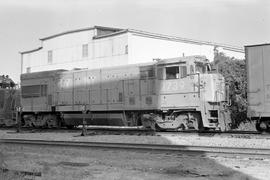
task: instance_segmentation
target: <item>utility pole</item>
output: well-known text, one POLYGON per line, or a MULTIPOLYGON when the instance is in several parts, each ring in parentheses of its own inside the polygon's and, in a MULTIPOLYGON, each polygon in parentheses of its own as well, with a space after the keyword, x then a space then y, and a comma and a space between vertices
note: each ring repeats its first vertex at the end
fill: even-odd
POLYGON ((19 133, 21 132, 21 122, 22 108, 23 107, 19 106, 16 108, 16 116, 17 128, 16 132, 19 133))

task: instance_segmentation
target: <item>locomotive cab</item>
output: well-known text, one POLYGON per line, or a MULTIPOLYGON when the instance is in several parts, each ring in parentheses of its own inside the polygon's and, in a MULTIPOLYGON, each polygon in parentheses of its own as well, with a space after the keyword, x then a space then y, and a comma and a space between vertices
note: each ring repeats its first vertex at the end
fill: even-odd
POLYGON ((211 73, 211 67, 208 60, 204 57, 200 56, 193 57, 177 58, 158 61, 157 66, 158 82, 160 89, 159 95, 160 103, 160 109, 162 110, 162 114, 157 121, 158 128, 163 129, 201 129, 205 128, 214 129, 219 129, 226 130, 221 127, 221 114, 220 107, 225 100, 225 85, 224 78, 219 74, 215 74, 211 73))
POLYGON ((184 78, 191 75, 198 74, 208 74, 210 71, 211 73, 211 68, 210 64, 207 59, 199 59, 201 58, 194 60, 191 59, 187 60, 183 60, 183 58, 180 59, 182 60, 177 60, 177 58, 174 59, 160 61, 162 60, 160 60, 157 65, 158 67, 158 77, 161 81, 162 80, 179 79, 184 78))

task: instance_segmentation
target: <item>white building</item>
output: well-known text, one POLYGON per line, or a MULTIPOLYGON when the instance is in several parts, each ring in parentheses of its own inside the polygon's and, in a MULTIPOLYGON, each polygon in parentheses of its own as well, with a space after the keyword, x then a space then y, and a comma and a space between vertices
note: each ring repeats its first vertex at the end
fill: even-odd
POLYGON ((214 59, 214 51, 217 50, 224 52, 228 56, 234 57, 238 59, 244 59, 244 52, 243 48, 236 47, 214 43, 188 39, 157 34, 130 29, 123 29, 94 26, 94 27, 64 32, 40 39, 41 41, 41 47, 33 50, 21 52, 21 72, 25 73, 61 69, 87 68, 89 69, 113 66, 147 62, 151 62, 156 58, 169 58, 193 55, 204 55, 211 61, 214 59))

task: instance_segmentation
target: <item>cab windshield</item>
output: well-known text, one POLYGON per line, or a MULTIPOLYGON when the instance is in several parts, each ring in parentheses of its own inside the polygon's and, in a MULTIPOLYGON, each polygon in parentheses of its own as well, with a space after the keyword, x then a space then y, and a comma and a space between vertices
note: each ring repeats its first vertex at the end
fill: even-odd
POLYGON ((201 63, 196 63, 195 68, 195 72, 198 73, 204 74, 210 71, 210 69, 208 65, 209 64, 201 63))
POLYGON ((179 66, 174 66, 170 67, 166 67, 166 79, 178 79, 179 77, 179 66))

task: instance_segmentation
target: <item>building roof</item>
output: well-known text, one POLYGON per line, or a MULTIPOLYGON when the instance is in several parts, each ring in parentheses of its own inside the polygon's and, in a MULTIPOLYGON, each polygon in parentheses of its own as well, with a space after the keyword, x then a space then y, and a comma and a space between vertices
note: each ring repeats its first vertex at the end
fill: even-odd
POLYGON ((205 45, 209 45, 221 47, 224 49, 243 53, 244 51, 245 50, 241 47, 234 46, 226 44, 217 43, 206 41, 196 40, 192 39, 184 38, 173 36, 171 36, 160 34, 148 32, 134 29, 123 29, 123 30, 113 33, 100 36, 95 36, 94 39, 106 38, 107 37, 118 35, 124 33, 129 32, 143 36, 149 37, 162 39, 174 41, 190 43, 194 44, 205 45))
POLYGON ((38 50, 42 49, 42 47, 38 47, 38 48, 31 50, 19 52, 22 54, 33 53, 31 52, 40 51, 38 50))
MULTIPOLYGON (((108 27, 100 26, 94 26, 92 27, 84 28, 68 31, 67 31, 49 36, 42 38, 39 39, 42 41, 48 40, 50 39, 64 35, 84 31, 92 30, 96 29, 103 30, 108 30, 113 32, 111 33, 102 35, 94 36, 93 39, 99 39, 114 36, 125 33, 129 32, 132 33, 142 36, 163 39, 173 41, 183 42, 196 44, 203 45, 209 45, 221 47, 226 50, 234 51, 237 52, 244 53, 244 48, 230 45, 226 44, 217 43, 206 41, 197 40, 172 36, 171 36, 144 31, 133 29, 125 29, 108 27)), ((30 53, 42 49, 42 46, 38 48, 33 50, 21 52, 19 53, 23 54, 30 53)))
POLYGON ((270 43, 266 43, 262 44, 258 44, 250 45, 246 45, 243 47, 250 47, 261 46, 265 46, 270 45, 270 43))
POLYGON ((185 38, 173 36, 166 35, 144 31, 133 29, 123 29, 116 32, 109 34, 98 36, 92 37, 95 39, 97 39, 104 38, 121 34, 128 32, 129 32, 143 36, 155 38, 159 38, 174 41, 176 41, 190 43, 204 45, 209 45, 221 47, 227 50, 236 51, 234 52, 239 52, 243 53, 244 51, 244 49, 242 47, 234 46, 226 44, 217 43, 206 41, 197 40, 185 38))
POLYGON ((95 26, 93 27, 84 28, 68 31, 67 31, 60 33, 45 37, 44 38, 40 38, 41 41, 43 41, 54 38, 60 36, 67 34, 74 33, 78 32, 91 30, 98 29, 104 30, 119 31, 124 29, 115 28, 100 26, 95 26))

